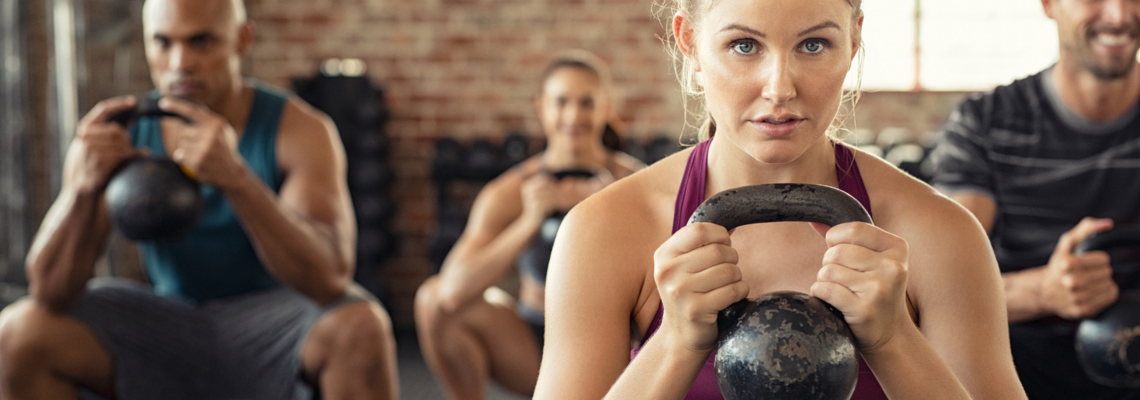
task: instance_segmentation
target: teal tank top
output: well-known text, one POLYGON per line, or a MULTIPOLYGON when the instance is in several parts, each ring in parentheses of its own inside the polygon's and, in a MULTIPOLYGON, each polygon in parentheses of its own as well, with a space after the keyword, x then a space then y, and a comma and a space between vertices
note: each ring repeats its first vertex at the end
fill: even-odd
MULTIPOLYGON (((164 296, 179 297, 199 301, 221 298, 279 286, 279 282, 263 266, 229 202, 221 191, 203 184, 200 189, 204 199, 204 211, 197 227, 184 239, 170 242, 140 242, 145 267, 157 293, 164 296)), ((239 139, 238 150, 252 171, 275 193, 279 192, 283 179, 277 165, 275 152, 278 126, 288 96, 284 91, 254 82, 255 94, 246 126, 239 139)), ((132 146, 148 148, 152 155, 166 156, 158 118, 142 118, 130 130, 132 146)))

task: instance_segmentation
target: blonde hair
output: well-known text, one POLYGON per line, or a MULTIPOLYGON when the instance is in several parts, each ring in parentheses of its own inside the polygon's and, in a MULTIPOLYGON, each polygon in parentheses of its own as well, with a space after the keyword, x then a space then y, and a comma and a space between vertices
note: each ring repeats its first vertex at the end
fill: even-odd
MULTIPOLYGON (((704 102, 704 89, 700 84, 688 58, 681 51, 672 30, 672 17, 679 12, 685 15, 694 31, 698 31, 704 15, 712 6, 713 0, 660 0, 656 5, 655 13, 666 29, 666 35, 661 38, 673 62, 674 70, 681 85, 682 95, 682 105, 685 110, 685 126, 697 128, 698 142, 706 140, 715 134, 716 126, 704 102), (690 97, 701 100, 697 110, 690 109, 688 101, 690 97), (689 124, 690 116, 699 122, 695 125, 689 124)), ((855 88, 851 90, 844 90, 836 116, 828 128, 827 135, 833 138, 838 138, 840 130, 850 130, 845 128, 849 121, 854 121, 854 109, 861 95, 861 83, 864 54, 860 28, 853 23, 853 35, 858 46, 858 57, 855 88)), ((853 9, 852 20, 856 21, 863 16, 861 5, 862 0, 845 0, 853 9)), ((695 49, 694 43, 689 43, 689 49, 695 49)))

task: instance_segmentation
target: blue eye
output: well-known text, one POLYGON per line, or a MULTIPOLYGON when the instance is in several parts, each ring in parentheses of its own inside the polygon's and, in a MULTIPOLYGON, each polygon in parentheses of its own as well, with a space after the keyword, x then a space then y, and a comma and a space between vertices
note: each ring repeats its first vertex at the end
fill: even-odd
POLYGON ((810 39, 801 44, 801 51, 812 54, 816 54, 822 52, 827 44, 825 40, 819 39, 810 39))
POLYGON ((750 41, 739 41, 731 44, 730 47, 734 52, 745 55, 750 54, 754 52, 756 47, 754 43, 750 41))

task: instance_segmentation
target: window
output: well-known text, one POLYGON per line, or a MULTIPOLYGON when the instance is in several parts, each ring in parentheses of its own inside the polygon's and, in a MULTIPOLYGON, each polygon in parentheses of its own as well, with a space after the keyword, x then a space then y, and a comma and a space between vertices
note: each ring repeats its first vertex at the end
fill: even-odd
MULTIPOLYGON (((1045 16, 1039 0, 864 0, 863 5, 865 16, 863 34, 866 55, 862 82, 864 90, 985 90, 1040 71, 1056 61, 1058 52, 1055 22, 1045 16)), ((853 84, 856 67, 848 74, 848 85, 853 84)))

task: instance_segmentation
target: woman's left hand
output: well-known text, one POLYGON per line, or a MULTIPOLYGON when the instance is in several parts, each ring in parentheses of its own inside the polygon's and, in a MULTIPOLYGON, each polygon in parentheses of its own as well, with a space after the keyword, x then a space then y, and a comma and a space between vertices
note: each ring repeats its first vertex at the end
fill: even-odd
POLYGON ((903 239, 870 224, 854 222, 839 225, 829 228, 819 224, 812 224, 825 238, 828 248, 823 258, 823 266, 817 274, 817 281, 810 287, 810 294, 827 302, 842 312, 856 337, 859 350, 864 353, 873 352, 888 342, 904 323, 910 323, 906 302, 908 246, 903 239))

